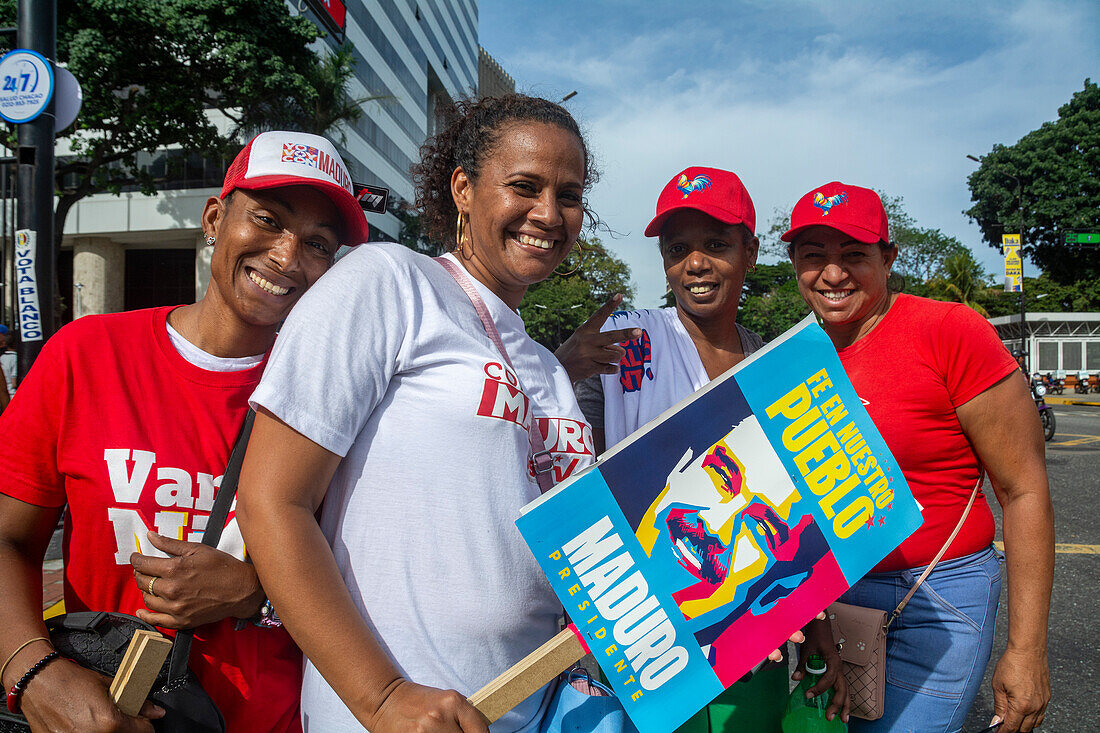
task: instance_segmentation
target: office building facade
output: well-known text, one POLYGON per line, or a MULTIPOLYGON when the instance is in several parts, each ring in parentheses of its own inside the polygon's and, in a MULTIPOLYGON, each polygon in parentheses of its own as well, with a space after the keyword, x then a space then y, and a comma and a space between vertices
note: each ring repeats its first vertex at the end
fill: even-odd
MULTIPOLYGON (((434 132, 437 107, 447 101, 478 94, 479 78, 490 79, 494 93, 515 90, 510 78, 478 45, 477 0, 292 0, 287 7, 311 19, 328 34, 317 42, 317 50, 326 54, 346 40, 354 49, 355 76, 349 91, 353 99, 374 98, 363 105, 364 117, 331 133, 356 182, 389 188, 392 206, 414 199, 409 170, 425 138, 434 132)), ((208 282, 211 250, 202 240, 199 216, 207 198, 218 194, 226 162, 188 156, 186 180, 176 181, 151 198, 135 191, 116 196, 102 193, 81 200, 68 214, 59 266, 60 293, 66 301, 63 321, 93 313, 104 313, 163 304, 188 302, 202 296, 208 282)), ((373 239, 397 239, 401 221, 389 212, 368 214, 373 239)), ((148 155, 146 163, 154 168, 179 151, 148 155)), ((58 156, 67 153, 59 144, 58 156)))

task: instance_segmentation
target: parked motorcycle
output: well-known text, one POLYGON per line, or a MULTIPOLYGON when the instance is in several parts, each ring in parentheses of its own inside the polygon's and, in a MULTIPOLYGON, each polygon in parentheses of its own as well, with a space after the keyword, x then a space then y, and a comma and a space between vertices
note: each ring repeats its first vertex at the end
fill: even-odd
POLYGON ((1044 399, 1047 389, 1044 385, 1042 377, 1039 373, 1035 373, 1032 377, 1030 381, 1032 395, 1040 416, 1045 440, 1050 441, 1055 435, 1056 424, 1055 415, 1052 407, 1046 404, 1044 399))
POLYGON ((1087 372, 1082 370, 1077 372, 1074 388, 1075 393, 1082 394, 1088 393, 1089 387, 1089 376, 1087 372))
POLYGON ((1043 381, 1044 384, 1047 388, 1048 393, 1062 395, 1064 390, 1064 380, 1056 375, 1052 373, 1044 376, 1043 381))

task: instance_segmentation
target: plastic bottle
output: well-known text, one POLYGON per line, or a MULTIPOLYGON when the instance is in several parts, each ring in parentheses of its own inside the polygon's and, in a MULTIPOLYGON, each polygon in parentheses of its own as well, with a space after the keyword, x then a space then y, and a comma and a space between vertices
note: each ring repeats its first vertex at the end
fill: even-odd
POLYGON ((790 695, 785 716, 782 721, 782 733, 828 733, 847 732, 847 726, 837 714, 831 721, 826 719, 825 715, 834 693, 831 688, 815 697, 807 699, 806 692, 815 685, 826 670, 826 665, 822 656, 814 654, 807 658, 804 677, 790 695))

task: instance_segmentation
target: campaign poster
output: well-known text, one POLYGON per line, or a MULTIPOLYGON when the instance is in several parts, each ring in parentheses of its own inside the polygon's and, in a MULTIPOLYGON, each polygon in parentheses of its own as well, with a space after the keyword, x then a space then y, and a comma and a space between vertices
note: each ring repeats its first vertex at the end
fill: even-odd
POLYGON ((827 336, 810 316, 765 348, 651 422, 604 455, 598 463, 526 506, 517 525, 640 733, 671 732, 756 665, 840 595, 921 525, 921 514, 896 463, 854 391, 827 336))

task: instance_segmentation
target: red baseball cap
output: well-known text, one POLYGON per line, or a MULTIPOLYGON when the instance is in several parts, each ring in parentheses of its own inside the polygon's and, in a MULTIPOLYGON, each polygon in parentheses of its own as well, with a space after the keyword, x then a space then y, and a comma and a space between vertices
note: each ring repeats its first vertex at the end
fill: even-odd
POLYGON ((831 227, 861 242, 869 244, 881 242, 889 243, 889 231, 887 215, 880 198, 876 192, 869 189, 834 181, 815 188, 801 197, 792 211, 790 229, 780 236, 782 241, 790 242, 803 230, 811 226, 820 225, 831 227))
POLYGON ((655 217, 646 228, 644 234, 648 237, 658 236, 666 219, 679 209, 693 209, 701 211, 726 224, 744 224, 754 235, 756 218, 754 205, 745 187, 737 175, 729 171, 705 167, 689 167, 672 178, 662 191, 657 201, 655 217))
POLYGON ((274 131, 259 134, 250 140, 228 168, 220 195, 223 199, 235 189, 258 190, 297 185, 311 186, 323 193, 334 203, 342 218, 344 244, 352 247, 368 240, 368 226, 363 209, 355 197, 352 179, 341 157, 327 138, 302 132, 274 131))

